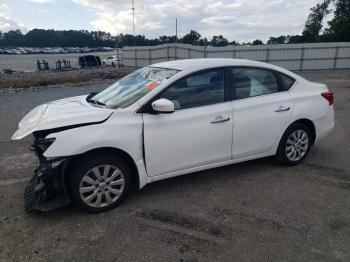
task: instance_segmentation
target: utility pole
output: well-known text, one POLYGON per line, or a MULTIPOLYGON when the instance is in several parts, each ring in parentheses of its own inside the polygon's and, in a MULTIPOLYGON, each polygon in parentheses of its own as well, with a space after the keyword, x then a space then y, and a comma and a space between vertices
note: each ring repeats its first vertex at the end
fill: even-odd
POLYGON ((175 61, 177 58, 177 17, 176 20, 176 24, 175 22, 176 26, 175 30, 176 28, 175 32, 176 30, 175 39, 175 44, 174 51, 175 61))
POLYGON ((132 6, 131 8, 132 12, 133 28, 133 36, 134 52, 135 63, 135 67, 137 67, 137 63, 136 50, 136 40, 135 25, 135 15, 134 0, 132 0, 132 6))
POLYGON ((136 40, 135 25, 135 11, 134 4, 134 0, 132 0, 132 9, 131 7, 132 13, 133 28, 134 42, 134 48, 136 45, 136 40))
POLYGON ((176 19, 176 31, 175 40, 175 44, 177 44, 177 37, 178 31, 177 33, 178 29, 177 18, 176 19))

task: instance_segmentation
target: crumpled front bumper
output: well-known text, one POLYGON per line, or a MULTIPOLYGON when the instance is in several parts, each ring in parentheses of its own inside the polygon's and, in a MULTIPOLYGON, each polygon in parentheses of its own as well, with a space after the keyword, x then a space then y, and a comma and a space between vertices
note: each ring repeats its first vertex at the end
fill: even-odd
POLYGON ((25 211, 29 213, 37 211, 42 212, 47 212, 58 208, 66 205, 70 203, 70 199, 65 187, 64 178, 64 169, 68 159, 56 159, 48 161, 44 159, 40 159, 40 163, 39 167, 35 171, 33 178, 29 182, 25 189, 24 196, 24 201, 25 211))

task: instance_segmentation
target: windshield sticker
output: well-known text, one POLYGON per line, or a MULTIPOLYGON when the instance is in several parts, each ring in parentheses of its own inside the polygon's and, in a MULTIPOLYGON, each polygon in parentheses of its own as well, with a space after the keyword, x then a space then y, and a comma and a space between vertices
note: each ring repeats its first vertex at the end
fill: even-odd
POLYGON ((147 83, 146 86, 148 89, 153 89, 155 86, 156 88, 157 82, 153 81, 151 81, 147 83))

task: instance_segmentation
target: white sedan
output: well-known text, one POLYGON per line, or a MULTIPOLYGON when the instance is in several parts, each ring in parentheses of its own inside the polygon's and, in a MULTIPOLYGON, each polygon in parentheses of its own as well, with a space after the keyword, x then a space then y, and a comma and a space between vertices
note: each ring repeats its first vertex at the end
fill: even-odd
POLYGON ((112 56, 108 57, 102 60, 102 64, 105 66, 111 66, 116 67, 114 66, 119 66, 121 61, 119 57, 120 56, 112 56))
POLYGON ((295 74, 277 66, 255 61, 228 59, 195 59, 164 62, 142 68, 128 75, 111 86, 98 93, 58 100, 36 107, 22 119, 12 139, 19 140, 32 133, 34 137, 33 148, 39 157, 40 165, 25 191, 25 207, 28 212, 35 210, 46 211, 72 201, 77 206, 92 212, 107 210, 119 204, 133 184, 140 188, 151 182, 202 170, 274 155, 277 161, 285 165, 295 165, 303 161, 314 144, 334 128, 333 93, 323 84, 310 82, 295 74))

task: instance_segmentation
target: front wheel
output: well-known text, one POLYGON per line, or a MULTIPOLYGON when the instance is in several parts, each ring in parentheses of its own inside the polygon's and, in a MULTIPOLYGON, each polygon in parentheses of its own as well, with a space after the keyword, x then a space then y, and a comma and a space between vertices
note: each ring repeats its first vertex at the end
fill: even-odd
POLYGON ((310 149, 311 145, 311 133, 309 128, 305 125, 301 123, 295 123, 288 128, 283 135, 281 140, 276 154, 276 158, 279 163, 286 165, 296 165, 300 163, 304 160, 308 153, 310 149))
POLYGON ((123 160, 116 157, 106 156, 97 156, 81 160, 81 162, 73 171, 70 178, 68 187, 70 191, 73 203, 80 208, 84 209, 91 212, 99 212, 111 209, 118 205, 123 199, 128 191, 130 183, 131 174, 130 169, 123 160))

